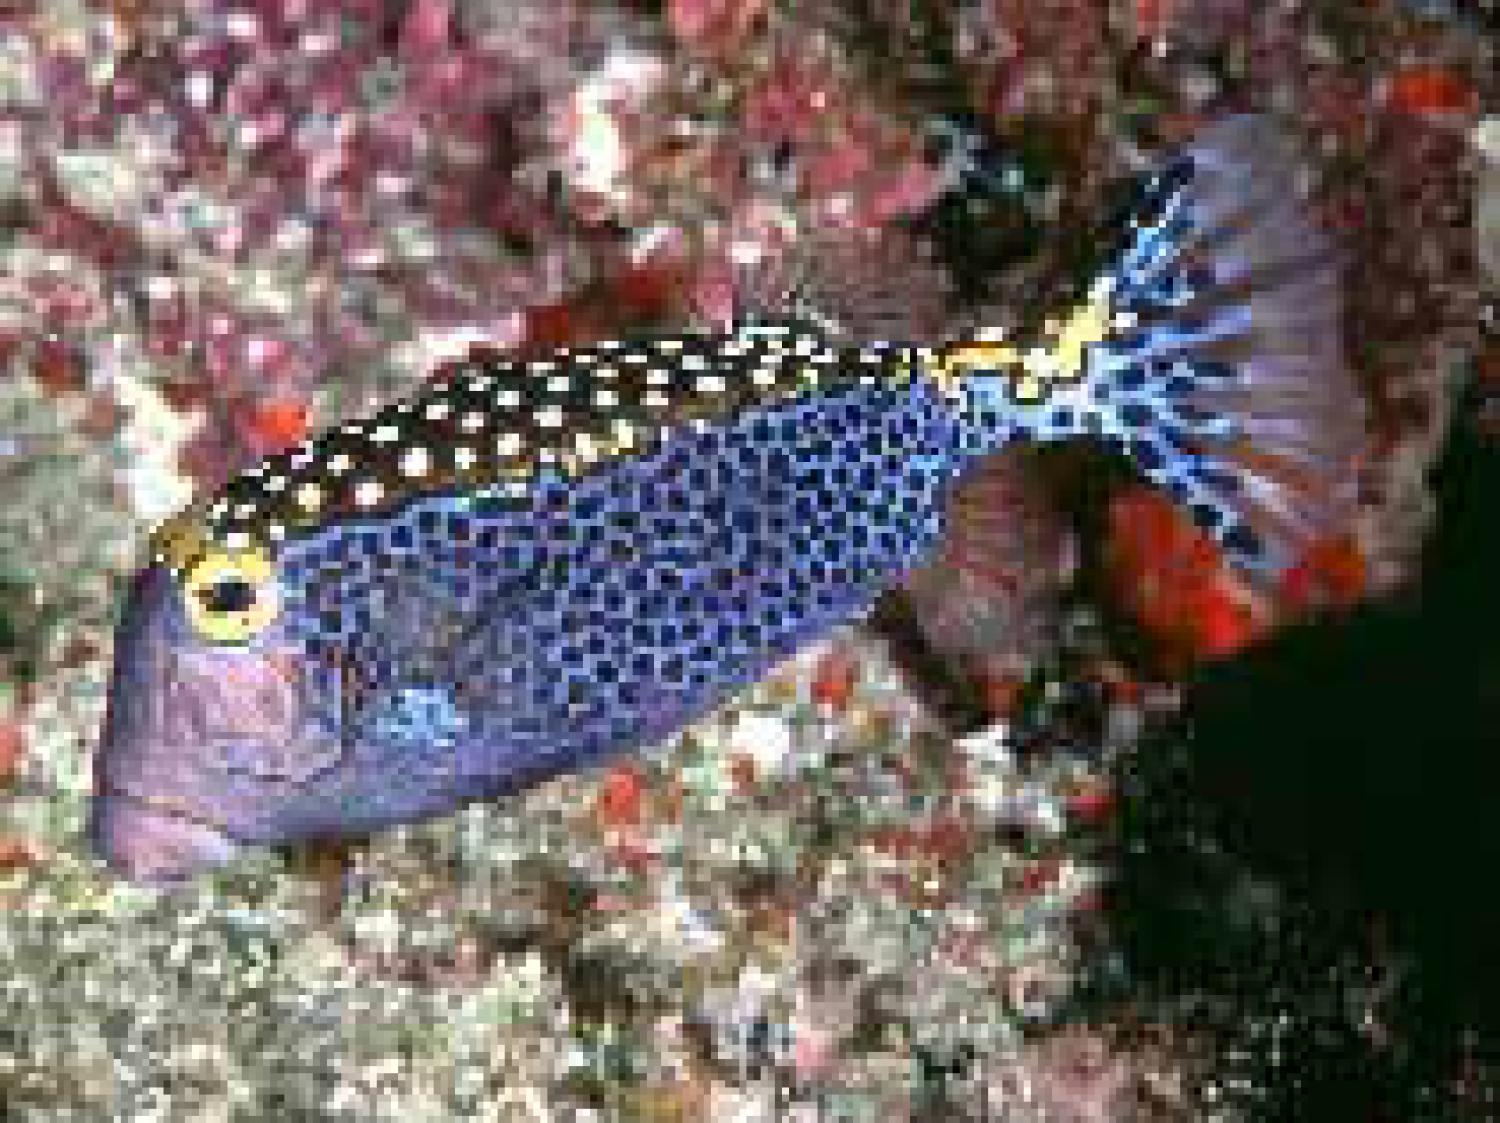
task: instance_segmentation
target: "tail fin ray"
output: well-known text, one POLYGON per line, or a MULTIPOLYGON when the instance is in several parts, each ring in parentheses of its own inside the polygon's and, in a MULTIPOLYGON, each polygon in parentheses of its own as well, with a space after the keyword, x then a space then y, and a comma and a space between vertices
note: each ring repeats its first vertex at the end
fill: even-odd
POLYGON ((1198 524, 1219 541, 1232 561, 1252 572, 1284 569, 1313 538, 1350 524, 1358 455, 1365 434, 1363 401, 1342 353, 1339 257, 1302 202, 1291 145, 1260 117, 1234 117, 1207 129, 1171 173, 1173 187, 1153 222, 1140 226, 1111 278, 1116 332, 1092 351, 1089 378, 1106 433, 1124 439, 1147 477, 1188 506, 1198 524))

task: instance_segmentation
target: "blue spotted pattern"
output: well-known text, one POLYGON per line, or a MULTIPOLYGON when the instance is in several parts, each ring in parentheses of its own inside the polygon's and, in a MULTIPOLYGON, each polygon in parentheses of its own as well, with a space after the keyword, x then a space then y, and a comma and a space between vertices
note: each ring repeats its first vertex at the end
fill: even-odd
POLYGON ((621 460, 582 480, 541 476, 525 492, 428 496, 391 518, 339 525, 288 546, 280 564, 288 590, 286 633, 315 665, 307 694, 322 728, 339 730, 346 753, 305 799, 288 799, 257 829, 273 836, 371 828, 411 818, 477 792, 498 793, 667 735, 819 634, 866 609, 875 596, 930 553, 942 533, 943 496, 952 472, 953 420, 929 383, 850 387, 825 397, 794 399, 726 424, 682 433, 648 458, 621 460), (400 770, 402 784, 385 783, 389 767, 400 770))

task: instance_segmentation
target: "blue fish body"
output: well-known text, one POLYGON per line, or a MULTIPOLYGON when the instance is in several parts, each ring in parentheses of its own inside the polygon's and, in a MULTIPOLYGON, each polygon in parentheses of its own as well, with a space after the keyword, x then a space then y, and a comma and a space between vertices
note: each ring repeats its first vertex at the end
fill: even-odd
POLYGON ((307 797, 278 800, 255 833, 262 838, 370 830, 444 810, 463 800, 509 792, 633 747, 661 740, 836 624, 855 616, 930 550, 942 532, 942 493, 952 469, 951 418, 930 385, 848 387, 764 408, 725 424, 677 434, 648 456, 621 460, 581 480, 542 476, 519 495, 431 496, 358 530, 346 527, 296 543, 285 553, 281 571, 296 594, 286 602, 287 642, 316 656, 340 648, 356 674, 323 664, 308 693, 325 708, 315 718, 345 744, 325 784, 304 785, 307 797))
POLYGON ((362 834, 510 792, 667 737, 835 625, 855 618, 941 547, 953 493, 974 469, 1015 440, 1105 439, 1122 448, 1246 566, 1273 565, 1345 484, 1341 444, 1320 457, 1312 446, 1358 411, 1335 366, 1308 376, 1286 326, 1326 331, 1325 267, 1314 260, 1289 283, 1246 284, 1263 263, 1283 264, 1277 191, 1246 196, 1213 178, 1256 140, 1242 125, 1201 150, 1202 185, 1167 189, 1117 265, 1042 345, 1017 349, 979 340, 948 347, 836 341, 811 322, 765 323, 736 332, 605 343, 531 361, 481 357, 455 368, 411 398, 258 464, 160 530, 120 625, 91 829, 102 856, 135 878, 178 877, 254 845, 362 834), (1276 474, 1279 456, 1301 474, 1276 474))

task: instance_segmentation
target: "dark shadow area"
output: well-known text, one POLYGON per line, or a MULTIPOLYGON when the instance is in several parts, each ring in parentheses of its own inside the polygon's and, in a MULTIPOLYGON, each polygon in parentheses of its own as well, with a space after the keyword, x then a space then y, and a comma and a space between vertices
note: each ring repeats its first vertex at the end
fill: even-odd
POLYGON ((1500 587, 1500 444, 1474 431, 1464 408, 1434 476, 1441 508, 1418 583, 1400 599, 1290 629, 1259 649, 1199 673, 1180 723, 1149 736, 1125 769, 1113 918, 1131 978, 1129 1000, 1196 1024, 1241 1053, 1243 1077, 1264 1089, 1256 1119, 1389 1120, 1496 1118, 1500 1102, 1480 1085, 1497 1081, 1493 1063, 1500 1026, 1500 587), (1467 1071, 1469 1092, 1452 1091, 1467 1071))

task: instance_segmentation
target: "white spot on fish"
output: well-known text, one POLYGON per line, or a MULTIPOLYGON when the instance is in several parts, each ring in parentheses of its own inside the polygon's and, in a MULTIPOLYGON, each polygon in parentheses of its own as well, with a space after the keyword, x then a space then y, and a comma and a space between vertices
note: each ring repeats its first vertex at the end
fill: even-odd
POLYGON ((405 475, 415 478, 425 475, 430 467, 430 459, 427 449, 420 447, 413 447, 404 454, 400 463, 401 470, 405 475))

